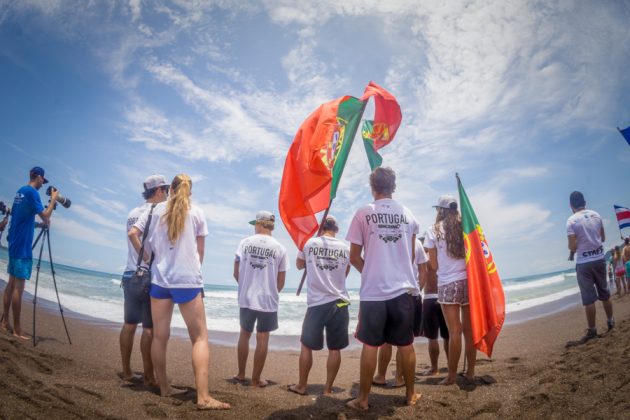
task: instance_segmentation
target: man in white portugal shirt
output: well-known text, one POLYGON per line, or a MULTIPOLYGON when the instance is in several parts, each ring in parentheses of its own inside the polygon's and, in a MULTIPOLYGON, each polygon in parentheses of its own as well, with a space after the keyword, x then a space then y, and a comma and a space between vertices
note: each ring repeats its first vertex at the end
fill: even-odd
MULTIPOLYGON (((154 385, 155 383, 151 353, 152 329, 153 327, 149 294, 141 298, 129 292, 127 286, 129 280, 137 269, 138 255, 128 237, 127 239, 128 251, 127 263, 121 282, 124 294, 124 323, 120 333, 119 339, 123 371, 122 372, 122 380, 130 381, 135 379, 130 362, 137 325, 142 322, 143 329, 140 344, 144 370, 144 385, 154 385)), ((127 217, 127 234, 143 213, 148 211, 151 205, 165 201, 168 196, 169 185, 163 175, 150 175, 143 184, 144 190, 142 194, 146 202, 142 205, 133 209, 127 217)), ((145 243, 146 254, 151 254, 150 247, 145 243)), ((143 267, 148 264, 142 263, 143 267)))
POLYGON ((606 266, 604 255, 603 241, 605 241, 605 233, 600 215, 596 212, 585 208, 586 204, 583 194, 577 190, 570 194, 570 206, 574 214, 567 220, 567 227, 568 247, 572 255, 576 255, 576 276, 581 295, 582 303, 585 309, 588 327, 585 335, 578 341, 571 344, 578 344, 583 343, 597 336, 595 302, 600 299, 607 316, 608 330, 612 329, 614 325, 612 302, 610 300, 610 293, 606 279, 606 266))
POLYGON ((368 410, 368 399, 377 362, 378 348, 386 343, 398 347, 402 361, 403 374, 405 381, 407 405, 415 405, 421 395, 415 393, 415 354, 413 346, 414 336, 414 297, 420 293, 413 268, 415 242, 418 231, 418 225, 411 211, 391 198, 395 188, 395 172, 390 168, 376 168, 370 176, 370 185, 374 201, 358 210, 353 217, 346 239, 351 243, 350 262, 361 274, 359 320, 355 337, 363 343, 360 365, 360 387, 358 397, 348 402, 348 406, 357 410, 368 410))
POLYGON ((261 378, 262 370, 266 359, 270 332, 278 329, 278 312, 279 292, 284 288, 285 278, 285 273, 288 267, 285 247, 271 236, 275 226, 275 216, 267 211, 259 211, 256 215, 256 219, 250 222, 255 228, 255 234, 242 240, 236 251, 233 275, 238 284, 238 301, 240 309, 239 317, 241 329, 237 348, 238 372, 233 378, 240 382, 245 381, 245 373, 249 349, 249 340, 256 324, 256 348, 254 356, 253 369, 251 382, 252 386, 263 387, 267 385, 267 381, 261 378))
POLYGON ((309 239, 297 256, 296 266, 299 270, 306 268, 307 298, 308 307, 303 324, 301 338, 301 350, 299 362, 299 384, 289 386, 288 391, 302 395, 306 395, 308 376, 313 363, 312 350, 323 350, 324 338, 324 329, 326 332, 326 342, 329 352, 327 364, 327 377, 323 393, 331 395, 334 380, 339 370, 341 362, 340 350, 349 345, 348 334, 349 315, 348 308, 350 301, 345 282, 350 269, 349 260, 349 245, 335 237, 339 229, 336 219, 329 215, 322 224, 322 236, 309 239))

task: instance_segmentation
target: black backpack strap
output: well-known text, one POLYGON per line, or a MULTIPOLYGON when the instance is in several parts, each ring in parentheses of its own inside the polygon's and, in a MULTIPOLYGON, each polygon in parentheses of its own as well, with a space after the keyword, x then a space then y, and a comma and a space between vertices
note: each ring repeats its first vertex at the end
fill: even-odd
MULTIPOLYGON (((137 269, 140 269, 143 255, 144 255, 144 245, 151 223, 152 215, 153 211, 157 204, 153 204, 149 213, 147 221, 145 228, 143 232, 141 249, 138 255, 137 265, 137 269)), ((149 268, 150 268, 154 259, 154 254, 153 251, 150 259, 149 268)))

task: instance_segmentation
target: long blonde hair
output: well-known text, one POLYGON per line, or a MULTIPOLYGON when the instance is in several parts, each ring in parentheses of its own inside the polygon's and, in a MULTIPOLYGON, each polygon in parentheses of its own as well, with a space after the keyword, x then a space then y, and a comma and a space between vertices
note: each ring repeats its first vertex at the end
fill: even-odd
POLYGON ((175 244, 183 232, 187 215, 190 208, 190 200, 192 185, 192 180, 187 174, 178 174, 173 179, 171 185, 171 195, 168 200, 165 214, 162 217, 162 223, 167 223, 167 234, 171 243, 175 244))

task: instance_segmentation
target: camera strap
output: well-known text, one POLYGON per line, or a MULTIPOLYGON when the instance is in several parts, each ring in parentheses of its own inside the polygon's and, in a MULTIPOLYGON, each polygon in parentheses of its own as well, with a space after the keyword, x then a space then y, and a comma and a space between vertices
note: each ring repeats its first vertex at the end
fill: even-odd
MULTIPOLYGON (((144 254, 144 244, 150 228, 152 216, 153 211, 157 204, 153 204, 149 213, 146 225, 143 232, 141 249, 138 255, 137 265, 137 269, 140 269, 141 267, 142 258, 144 254)), ((150 269, 154 259, 155 255, 152 251, 150 261, 148 267, 150 269)))

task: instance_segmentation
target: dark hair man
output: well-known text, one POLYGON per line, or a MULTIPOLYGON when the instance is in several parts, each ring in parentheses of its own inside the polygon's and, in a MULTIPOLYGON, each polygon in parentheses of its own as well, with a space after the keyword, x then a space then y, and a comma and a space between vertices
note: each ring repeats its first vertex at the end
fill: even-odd
POLYGON ((324 343, 324 329, 326 333, 326 343, 329 350, 327 364, 327 376, 323 394, 331 394, 334 381, 339 370, 341 362, 341 350, 349 346, 348 333, 349 316, 348 307, 350 300, 345 283, 350 269, 349 258, 349 245, 335 237, 339 229, 336 219, 332 216, 327 216, 322 225, 322 235, 308 240, 297 256, 296 265, 299 270, 306 269, 307 298, 308 308, 303 322, 301 338, 301 351, 299 361, 299 384, 287 386, 289 391, 305 396, 308 378, 313 362, 312 350, 322 350, 324 343))
POLYGON ((568 218, 567 225, 568 247, 571 253, 576 254, 576 268, 577 280, 586 314, 588 328, 585 335, 574 344, 584 343, 593 338, 597 337, 595 301, 599 299, 602 303, 607 317, 608 330, 614 328, 613 309, 606 278, 606 267, 603 244, 605 240, 605 234, 601 218, 597 212, 586 209, 586 204, 583 194, 577 190, 570 194, 570 206, 574 214, 568 218))
POLYGON ((255 219, 249 222, 255 228, 255 234, 242 240, 236 251, 233 275, 238 284, 238 301, 240 309, 239 317, 241 329, 237 349, 238 373, 233 378, 239 382, 245 381, 245 373, 249 349, 249 340, 256 324, 256 348, 254 356, 251 385, 257 387, 264 387, 269 383, 261 377, 267 355, 270 332, 278 329, 278 314, 279 292, 283 289, 285 282, 285 276, 288 266, 285 247, 271 236, 275 226, 275 217, 270 211, 258 211, 255 219))
MULTIPOLYGON (((153 327, 149 295, 144 299, 140 300, 133 294, 128 292, 128 281, 137 269, 138 254, 127 235, 128 255, 126 267, 121 283, 124 293, 124 323, 120 333, 119 340, 122 363, 122 379, 126 381, 137 379, 132 371, 130 362, 137 325, 142 322, 143 329, 140 344, 144 370, 144 385, 156 385, 151 355, 152 328, 153 327)), ((131 210, 127 218, 127 232, 129 232, 141 215, 149 210, 152 205, 166 200, 168 196, 169 184, 162 175, 151 175, 143 183, 143 197, 146 201, 144 204, 131 210)), ((149 244, 145 241, 145 253, 152 254, 149 244)))
POLYGON ((39 216, 44 224, 48 225, 55 204, 58 193, 56 189, 52 189, 50 202, 45 210, 37 190, 49 181, 44 177, 45 173, 44 169, 40 167, 35 167, 30 170, 29 183, 18 190, 14 200, 11 212, 12 217, 10 222, 7 240, 9 244, 9 262, 7 271, 9 275, 9 281, 4 291, 3 300, 3 306, 2 329, 7 330, 11 329, 9 321, 9 312, 12 306, 13 314, 13 336, 22 339, 29 339, 22 331, 20 320, 22 296, 26 280, 30 280, 32 269, 32 248, 35 225, 35 215, 39 216))
POLYGON ((372 172, 369 179, 374 202, 358 209, 352 220, 346 239, 351 243, 350 262, 361 274, 359 321, 355 337, 363 343, 360 364, 360 385, 358 398, 347 402, 348 407, 358 410, 368 410, 368 399, 377 362, 378 348, 386 343, 398 347, 405 383, 407 405, 415 405, 421 395, 415 393, 415 354, 413 346, 414 336, 414 296, 420 293, 413 269, 414 253, 418 224, 410 210, 391 198, 396 186, 394 170, 379 167, 372 172))

